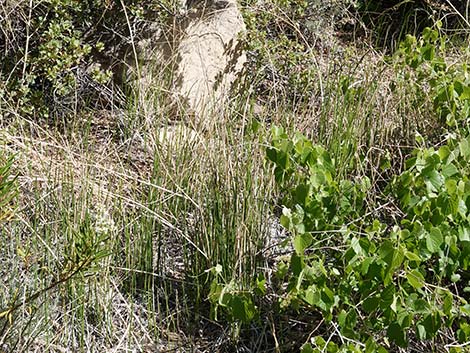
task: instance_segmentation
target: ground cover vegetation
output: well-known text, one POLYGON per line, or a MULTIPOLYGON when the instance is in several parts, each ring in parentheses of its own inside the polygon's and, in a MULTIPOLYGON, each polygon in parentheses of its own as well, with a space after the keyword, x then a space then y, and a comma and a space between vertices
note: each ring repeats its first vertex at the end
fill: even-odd
POLYGON ((221 352, 467 352, 470 340, 470 144, 469 3, 460 1, 350 1, 248 0, 240 2, 247 27, 244 41, 248 56, 246 71, 232 91, 233 97, 209 131, 200 132, 202 138, 161 140, 162 128, 174 119, 167 91, 172 76, 161 75, 150 85, 140 85, 138 79, 123 85, 122 66, 140 64, 136 41, 145 35, 150 18, 170 27, 182 12, 177 3, 52 0, 23 2, 7 0, 0 5, 0 124, 0 352, 194 351, 221 352))

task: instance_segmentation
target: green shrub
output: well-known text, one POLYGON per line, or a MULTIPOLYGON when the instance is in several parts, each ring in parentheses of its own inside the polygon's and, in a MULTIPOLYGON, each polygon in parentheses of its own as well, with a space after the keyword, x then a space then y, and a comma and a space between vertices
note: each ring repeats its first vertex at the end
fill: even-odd
POLYGON ((377 45, 395 50, 407 34, 415 35, 422 32, 425 27, 432 26, 438 20, 443 20, 445 29, 449 30, 449 33, 455 32, 468 34, 468 17, 465 19, 466 14, 468 15, 468 4, 463 1, 454 0, 450 1, 437 1, 415 0, 408 1, 392 0, 362 0, 356 2, 354 11, 361 20, 364 26, 372 33, 373 39, 377 45))
POLYGON ((320 73, 315 50, 335 50, 330 48, 331 34, 335 23, 340 21, 345 15, 346 8, 350 4, 350 0, 333 1, 305 0, 291 0, 257 1, 247 0, 242 2, 244 19, 247 27, 247 48, 248 58, 247 81, 253 84, 253 88, 259 97, 268 101, 273 98, 287 99, 295 105, 308 103, 317 92, 319 75, 324 73, 320 73))
POLYGON ((444 147, 439 150, 417 149, 412 158, 407 161, 407 170, 391 182, 388 197, 400 199, 402 219, 389 218, 385 224, 375 217, 379 210, 388 206, 389 201, 377 204, 368 204, 366 196, 370 183, 366 177, 358 181, 343 179, 336 171, 334 159, 321 146, 313 144, 300 135, 290 138, 280 129, 274 129, 272 147, 267 150, 267 156, 275 165, 276 181, 284 194, 281 224, 290 232, 294 252, 277 266, 277 278, 281 283, 279 306, 281 310, 315 311, 324 318, 326 336, 319 335, 303 347, 303 352, 317 352, 394 351, 395 347, 407 347, 411 339, 427 341, 433 340, 435 345, 449 342, 441 330, 452 330, 451 338, 463 343, 468 340, 466 323, 470 315, 470 304, 463 294, 470 290, 470 283, 467 274, 470 255, 469 221, 467 208, 470 198, 468 159, 470 155, 469 140, 464 140, 454 148, 444 147), (338 331, 331 335, 333 327, 338 331))
POLYGON ((6 3, 1 14, 2 26, 0 33, 0 50, 3 56, 0 66, 0 97, 21 114, 32 116, 47 115, 51 110, 56 112, 76 108, 77 104, 95 99, 100 90, 99 85, 109 83, 112 73, 100 65, 121 61, 124 56, 123 52, 129 50, 130 40, 137 38, 137 33, 143 28, 145 16, 158 20, 163 18, 165 2, 158 5, 137 0, 123 2, 94 0, 87 1, 71 0, 34 0, 25 2, 14 1, 6 3), (134 32, 131 37, 129 33, 129 27, 134 32))
POLYGON ((317 311, 325 320, 324 335, 320 334, 304 344, 301 352, 389 352, 407 346, 413 341, 422 341, 435 349, 450 342, 468 343, 470 308, 467 294, 470 290, 470 278, 467 273, 470 265, 470 188, 469 87, 466 56, 462 55, 459 62, 449 66, 445 59, 447 38, 440 33, 441 24, 437 23, 435 29, 425 28, 420 38, 408 35, 393 58, 398 82, 403 79, 410 87, 410 98, 421 104, 430 104, 443 130, 429 132, 433 139, 426 139, 417 133, 416 140, 417 146, 406 160, 403 172, 398 169, 377 198, 367 198, 372 184, 366 175, 353 179, 338 171, 338 160, 320 145, 315 145, 300 134, 290 138, 282 129, 274 128, 271 144, 266 153, 269 160, 274 163, 274 175, 282 195, 283 210, 280 222, 289 231, 294 252, 278 265, 277 278, 280 283, 280 310, 317 311), (428 147, 434 139, 440 142, 438 146, 428 147))
POLYGON ((449 128, 452 132, 466 136, 470 132, 468 118, 470 114, 470 82, 468 66, 470 59, 470 54, 467 47, 459 48, 460 54, 459 62, 449 64, 445 58, 445 52, 449 50, 447 43, 447 37, 441 35, 440 31, 442 24, 438 21, 434 29, 425 28, 420 38, 408 35, 402 43, 395 55, 395 61, 400 77, 407 82, 410 88, 414 90, 414 95, 418 97, 423 101, 427 100, 432 103, 434 111, 443 126, 449 128))

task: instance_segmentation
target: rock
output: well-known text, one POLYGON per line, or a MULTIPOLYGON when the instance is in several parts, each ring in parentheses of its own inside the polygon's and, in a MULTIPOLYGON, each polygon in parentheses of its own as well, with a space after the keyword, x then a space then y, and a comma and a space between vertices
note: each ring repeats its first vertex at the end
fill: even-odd
POLYGON ((155 62, 162 68, 171 69, 173 80, 170 88, 172 99, 175 105, 185 112, 185 118, 194 117, 193 121, 184 121, 192 126, 207 128, 213 122, 210 118, 217 111, 222 108, 229 96, 231 86, 241 71, 247 59, 238 36, 246 30, 242 16, 235 0, 215 0, 209 1, 192 0, 185 2, 188 9, 179 17, 174 19, 175 26, 171 29, 171 34, 166 31, 154 31, 159 37, 148 38, 138 43, 143 55, 143 65, 140 72, 141 80, 145 85, 150 85, 151 77, 156 75, 155 62))
POLYGON ((197 123, 208 124, 207 120, 212 113, 222 107, 229 95, 230 88, 246 62, 246 56, 243 51, 238 37, 246 28, 235 0, 204 2, 190 12, 191 19, 184 31, 184 35, 176 50, 178 57, 178 63, 174 88, 175 98, 185 100, 190 110, 196 117, 197 123))

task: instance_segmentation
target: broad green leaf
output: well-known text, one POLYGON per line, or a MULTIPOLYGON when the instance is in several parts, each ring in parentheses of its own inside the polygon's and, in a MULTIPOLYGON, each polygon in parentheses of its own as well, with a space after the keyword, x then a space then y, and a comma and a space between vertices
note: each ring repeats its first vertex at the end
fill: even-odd
POLYGON ((365 345, 365 349, 364 353, 376 353, 378 348, 378 346, 377 344, 372 337, 370 337, 366 340, 365 345))
POLYGON ((393 254, 392 266, 393 270, 394 270, 399 267, 400 267, 403 262, 405 249, 401 245, 397 248, 396 248, 393 254))
POLYGON ((281 159, 282 161, 284 158, 288 159, 290 153, 292 153, 293 146, 293 142, 287 139, 283 139, 285 140, 282 140, 278 147, 279 147, 280 151, 278 151, 278 159, 277 157, 278 163, 281 159), (279 152, 283 152, 281 157, 279 152))
POLYGON ((314 342, 316 346, 322 349, 326 346, 326 342, 324 338, 321 336, 315 336, 312 341, 314 342))
POLYGON ((389 325, 389 326, 387 330, 387 336, 400 347, 405 348, 403 347, 407 347, 408 343, 406 338, 406 334, 404 330, 398 325, 399 324, 394 322, 389 325))
POLYGON ((463 218, 467 218, 467 213, 468 209, 466 204, 464 200, 460 199, 458 201, 458 205, 457 207, 458 211, 463 218))
POLYGON ((439 156, 442 162, 443 161, 451 154, 451 152, 450 148, 446 145, 445 145, 441 147, 440 147, 438 151, 439 156))
POLYGON ((453 307, 453 296, 451 292, 450 291, 446 291, 446 292, 443 303, 443 310, 445 315, 450 316, 451 316, 452 311, 453 307))
POLYGON ((450 196, 455 195, 457 192, 457 184, 456 180, 452 179, 447 179, 445 183, 445 186, 447 191, 450 196))
POLYGON ((425 177, 425 182, 428 188, 428 192, 438 192, 444 183, 444 178, 439 172, 435 170, 431 170, 424 175, 425 177))
POLYGON ((421 323, 424 327, 426 331, 426 338, 429 339, 434 338, 441 325, 441 321, 440 316, 436 313, 431 313, 426 316, 421 322, 421 323))
POLYGON ((425 60, 430 61, 434 59, 435 47, 433 44, 427 44, 420 49, 422 56, 425 60))
POLYGON ((320 305, 321 308, 326 311, 330 311, 334 305, 334 294, 331 289, 327 288, 329 287, 323 287, 321 291, 320 297, 323 305, 320 305))
POLYGON ((302 256, 299 256, 295 254, 292 254, 291 259, 291 267, 292 271, 295 276, 299 276, 305 266, 305 264, 302 256))
POLYGON ((233 299, 233 293, 230 291, 234 288, 230 288, 230 286, 225 286, 227 287, 223 287, 221 294, 219 298, 219 304, 222 306, 230 306, 230 304, 233 299))
POLYGON ((387 285, 391 282, 393 274, 396 269, 400 267, 404 259, 404 250, 401 248, 394 248, 394 245, 389 241, 385 241, 382 245, 379 250, 380 256, 387 265, 384 275, 384 284, 387 285))
POLYGON ((364 259, 361 265, 361 273, 362 275, 366 275, 367 274, 369 270, 369 266, 375 261, 375 258, 373 257, 368 257, 364 259))
POLYGON ((406 277, 408 281, 415 289, 419 289, 423 287, 425 282, 424 280, 424 276, 417 270, 412 270, 406 274, 406 277))
MULTIPOLYGON (((304 232, 306 232, 306 229, 304 223, 296 223, 294 227, 296 233, 302 236, 308 235, 309 234, 304 232)), ((308 247, 310 244, 307 245, 307 246, 308 247)))
POLYGON ((352 329, 353 329, 356 327, 357 323, 357 315, 356 310, 355 308, 351 308, 348 312, 346 318, 345 324, 347 328, 352 329))
POLYGON ((470 324, 469 324, 466 322, 461 322, 459 325, 460 327, 458 331, 457 330, 458 337, 460 342, 467 342, 468 338, 470 338, 470 324))
POLYGON ((456 167, 451 163, 446 165, 445 165, 442 170, 442 175, 446 178, 448 178, 454 176, 454 175, 459 173, 456 167))
POLYGON ((284 206, 282 210, 282 214, 280 218, 280 222, 283 227, 288 230, 290 230, 293 215, 292 214, 292 210, 284 206))
POLYGON ((347 312, 343 309, 338 315, 337 317, 338 323, 342 329, 346 327, 346 322, 347 312))
POLYGON ((410 314, 408 310, 402 308, 398 313, 397 315, 397 319, 396 319, 399 325, 404 329, 409 328, 411 324, 413 316, 414 315, 410 314))
POLYGON ((380 246, 379 251, 380 258, 384 261, 389 265, 391 265, 393 259, 394 247, 392 242, 388 240, 387 240, 380 246))
POLYGON ((359 239, 358 239, 355 237, 353 237, 351 241, 351 246, 355 253, 359 255, 363 254, 363 250, 360 244, 359 239))
POLYGON ((439 228, 435 227, 433 227, 429 233, 426 238, 426 246, 428 250, 432 253, 434 253, 438 252, 443 242, 443 237, 441 232, 439 228))
POLYGON ((277 183, 282 183, 287 176, 287 174, 285 170, 284 169, 277 166, 275 167, 274 173, 275 179, 277 183))
POLYGON ((375 296, 373 296, 368 298, 363 301, 362 306, 363 310, 367 313, 371 313, 375 310, 376 310, 379 305, 380 301, 380 298, 375 296))
POLYGON ((324 276, 328 275, 322 263, 322 260, 320 260, 316 261, 310 262, 310 265, 305 266, 303 270, 303 275, 307 281, 313 282, 314 281, 323 276, 324 276))
POLYGON ((277 151, 276 156, 276 163, 278 167, 284 170, 285 170, 288 168, 289 164, 289 158, 288 154, 282 151, 277 151))
POLYGON ((463 85, 463 88, 462 93, 461 93, 459 98, 462 100, 470 100, 470 86, 468 85, 463 85))
POLYGON ((466 304, 461 306, 459 307, 461 308, 459 308, 462 314, 465 314, 466 316, 470 316, 470 304, 466 304))
POLYGON ((283 214, 280 218, 280 223, 285 229, 290 230, 291 219, 290 217, 283 214))
POLYGON ((312 347, 310 343, 308 343, 304 344, 301 348, 301 353, 314 353, 314 349, 312 347))
POLYGON ((298 184, 295 190, 295 202, 302 206, 305 206, 309 195, 309 186, 304 184, 298 184))
POLYGON ((216 303, 218 302, 220 298, 222 293, 223 287, 220 283, 219 285, 215 280, 211 283, 210 289, 209 296, 208 295, 210 301, 215 304, 216 303))
POLYGON ((313 306, 318 305, 320 299, 320 295, 314 285, 313 285, 311 286, 309 286, 305 291, 303 300, 304 299, 309 305, 313 306))
POLYGON ((296 252, 300 255, 304 253, 305 249, 309 247, 312 243, 313 239, 312 235, 309 233, 302 233, 304 234, 299 234, 294 237, 293 241, 293 245, 296 252))
POLYGON ((275 273, 277 278, 281 280, 287 275, 289 268, 289 267, 284 261, 280 261, 277 267, 276 273, 275 273))
POLYGON ((327 344, 326 351, 328 353, 338 353, 340 348, 339 348, 337 344, 331 341, 330 340, 327 344))
POLYGON ((395 286, 393 285, 389 285, 385 288, 384 288, 380 294, 381 299, 380 304, 381 309, 384 310, 389 309, 393 302, 395 295, 395 286))
POLYGON ((425 340, 426 338, 426 329, 423 325, 419 324, 416 327, 416 331, 417 335, 420 340, 425 340))
POLYGON ((468 161, 470 156, 470 144, 468 139, 462 139, 462 140, 459 144, 459 148, 460 152, 466 161, 468 161))
POLYGON ((277 150, 274 148, 267 148, 266 152, 267 158, 271 161, 275 163, 277 162, 277 150))
POLYGON ((244 323, 248 323, 255 317, 256 313, 256 308, 250 297, 243 295, 234 295, 231 300, 230 305, 232 310, 233 316, 236 320, 239 320, 244 323))
POLYGON ((405 251, 405 257, 409 260, 415 262, 421 262, 421 257, 415 253, 410 251, 405 251))
POLYGON ((283 127, 275 126, 273 126, 271 130, 274 138, 276 139, 281 138, 287 138, 287 136, 283 127))
POLYGON ((470 241, 470 228, 468 227, 460 227, 459 230, 459 240, 462 241, 470 241))

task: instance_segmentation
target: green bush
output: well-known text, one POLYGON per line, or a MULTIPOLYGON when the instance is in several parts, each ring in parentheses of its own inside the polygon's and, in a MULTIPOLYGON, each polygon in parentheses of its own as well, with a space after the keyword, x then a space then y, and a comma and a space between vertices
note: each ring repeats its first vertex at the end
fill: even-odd
POLYGON ((335 23, 340 22, 342 18, 346 16, 346 10, 352 0, 333 1, 305 0, 286 0, 260 1, 247 0, 242 1, 244 18, 247 28, 247 47, 248 59, 247 80, 253 87, 259 97, 268 101, 281 97, 299 105, 309 102, 318 92, 319 66, 316 57, 316 50, 325 51, 335 50, 330 47, 331 35, 335 23))
POLYGON ((449 128, 452 133, 465 136, 470 133, 468 116, 470 116, 470 82, 468 66, 470 59, 470 53, 467 47, 459 48, 461 55, 459 63, 448 63, 445 59, 444 52, 448 50, 446 41, 447 37, 441 35, 440 30, 443 23, 437 22, 435 29, 425 28, 420 38, 408 35, 401 44, 395 55, 395 61, 401 78, 409 83, 410 88, 414 89, 414 95, 418 97, 423 101, 431 99, 434 111, 443 126, 449 128))
POLYGON ((468 16, 468 2, 456 0, 446 1, 439 1, 413 0, 409 1, 391 0, 360 0, 355 3, 354 11, 361 20, 363 24, 372 34, 374 40, 377 45, 394 50, 405 37, 408 34, 415 35, 422 32, 425 27, 432 26, 438 20, 444 20, 444 28, 448 29, 450 33, 468 32, 468 16))
POLYGON ((21 114, 32 116, 46 115, 50 112, 76 108, 77 104, 97 96, 96 91, 100 92, 99 84, 109 83, 112 73, 100 65, 120 61, 130 44, 130 38, 135 39, 137 34, 144 26, 144 18, 163 19, 165 1, 158 5, 137 0, 123 2, 111 0, 107 1, 97 0, 82 1, 76 0, 34 0, 25 2, 9 1, 2 9, 2 31, 0 31, 0 47, 3 57, 0 63, 0 97, 21 114), (129 27, 133 29, 133 37, 129 33, 129 27))
POLYGON ((417 148, 406 164, 407 170, 390 182, 388 196, 380 204, 368 203, 366 196, 371 184, 366 176, 358 181, 343 178, 337 173, 334 158, 321 146, 315 145, 300 135, 291 138, 281 129, 273 129, 272 147, 267 150, 267 156, 275 165, 276 180, 283 194, 281 223, 290 233, 294 252, 277 266, 277 280, 286 285, 279 285, 279 307, 282 311, 292 309, 299 311, 318 312, 324 319, 325 336, 319 335, 303 346, 302 352, 378 352, 395 351, 395 347, 407 347, 411 340, 433 341, 433 345, 445 344, 450 339, 463 343, 468 341, 468 320, 470 316, 470 304, 464 293, 470 292, 470 282, 467 273, 470 255, 469 221, 468 212, 470 197, 468 159, 470 155, 470 143, 467 138, 454 147, 445 146, 438 150, 417 148), (378 210, 388 207, 390 198, 400 200, 400 209, 395 215, 405 215, 402 219, 395 217, 381 221, 376 217, 378 210))
MULTIPOLYGON (((357 180, 338 172, 338 160, 321 146, 314 144, 301 135, 289 136, 281 128, 274 128, 270 147, 265 154, 274 164, 274 176, 283 197, 279 202, 284 208, 279 222, 289 231, 294 252, 277 266, 280 310, 317 311, 325 320, 324 335, 320 334, 304 344, 301 352, 389 352, 418 341, 436 347, 452 342, 468 343, 470 332, 468 322, 470 314, 468 269, 470 265, 470 169, 469 106, 470 102, 467 57, 462 54, 460 62, 449 65, 445 59, 447 37, 442 36, 439 21, 434 29, 425 28, 420 39, 408 34, 393 57, 397 78, 393 85, 401 80, 409 85, 410 98, 421 104, 430 104, 443 130, 429 132, 432 140, 416 135, 416 147, 405 161, 404 171, 397 170, 380 195, 372 199, 368 198, 372 186, 366 173, 357 180), (438 141, 438 146, 428 147, 434 139, 438 141)), ((457 343, 453 351, 460 350, 457 343)))

